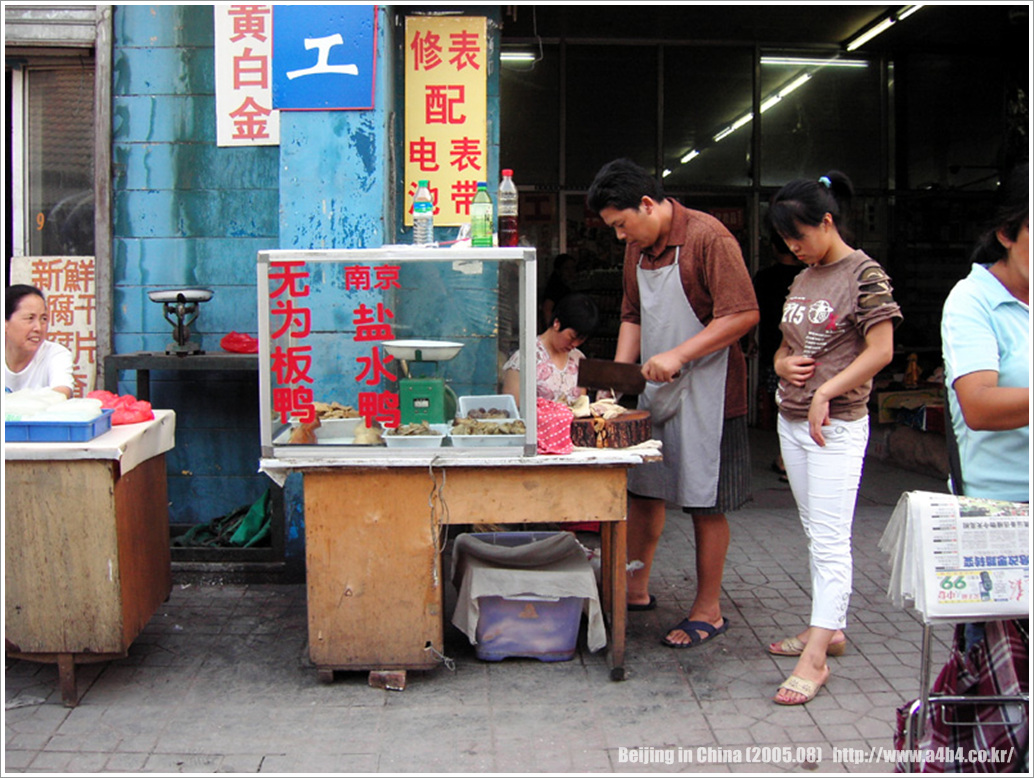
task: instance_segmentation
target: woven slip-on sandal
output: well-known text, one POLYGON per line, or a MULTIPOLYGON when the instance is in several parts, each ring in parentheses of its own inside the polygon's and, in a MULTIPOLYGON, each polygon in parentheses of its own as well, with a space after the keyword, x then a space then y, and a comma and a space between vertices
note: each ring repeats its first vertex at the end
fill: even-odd
POLYGON ((805 699, 793 702, 784 701, 774 696, 773 701, 777 704, 790 706, 795 705, 802 705, 812 700, 825 683, 808 680, 793 674, 780 685, 778 689, 785 689, 804 696, 805 699))
MULTIPOLYGON (((805 644, 795 636, 768 645, 768 652, 775 655, 784 656, 799 656, 804 650, 805 644)), ((831 643, 827 647, 826 655, 836 657, 842 656, 846 649, 847 639, 831 643)))

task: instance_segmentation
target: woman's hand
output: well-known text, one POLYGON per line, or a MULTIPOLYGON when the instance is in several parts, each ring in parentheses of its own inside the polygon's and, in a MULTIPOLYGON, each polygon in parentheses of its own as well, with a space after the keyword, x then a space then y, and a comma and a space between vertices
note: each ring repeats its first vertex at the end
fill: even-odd
POLYGON ((681 359, 672 349, 656 355, 649 359, 642 367, 642 375, 649 381, 663 383, 671 382, 677 377, 683 366, 681 359))
POLYGON ((811 379, 815 372, 816 363, 814 358, 797 355, 777 355, 774 364, 775 371, 778 376, 793 385, 799 387, 805 386, 806 382, 811 379))
POLYGON ((813 396, 812 402, 809 407, 808 419, 810 436, 820 447, 824 447, 826 443, 822 431, 822 427, 830 424, 829 405, 829 398, 824 394, 820 388, 813 396))

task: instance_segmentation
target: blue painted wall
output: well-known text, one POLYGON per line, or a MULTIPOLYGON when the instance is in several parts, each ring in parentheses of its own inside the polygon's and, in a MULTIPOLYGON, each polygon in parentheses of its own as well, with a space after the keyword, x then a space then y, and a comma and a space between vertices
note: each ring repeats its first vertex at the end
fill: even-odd
MULTIPOLYGON (((112 109, 114 340, 115 352, 162 351, 173 337, 160 305, 147 299, 148 290, 202 285, 215 291, 212 300, 202 304, 193 335, 205 351, 218 352, 221 337, 232 330, 256 334, 255 252, 278 244, 278 148, 217 148, 215 124, 213 18, 211 6, 131 5, 114 8, 112 109)), ((260 448, 256 433, 258 398, 256 376, 246 373, 201 374, 153 371, 151 377, 153 405, 177 411, 176 447, 167 457, 171 521, 188 524, 209 520, 255 500, 268 488, 268 480, 256 472, 260 448)), ((121 375, 119 393, 136 393, 134 372, 121 375)))
MULTIPOLYGON (((392 137, 402 138, 403 89, 390 7, 379 6, 374 109, 369 111, 282 112, 280 147, 220 148, 216 146, 212 6, 115 6, 113 65, 113 255, 115 352, 162 351, 172 336, 160 305, 148 300, 147 291, 186 285, 214 289, 213 300, 202 304, 195 337, 206 351, 220 351, 219 340, 231 330, 257 335, 256 254, 263 249, 366 248, 411 240, 402 223, 404 185, 391 163, 403 150, 390 147, 392 137)), ((199 523, 254 501, 270 484, 258 471, 258 387, 254 375, 156 372, 151 375, 153 404, 177 410, 177 442, 168 459, 170 514, 173 523, 199 523)), ((435 336, 454 339, 478 330, 494 304, 494 272, 453 287, 414 272, 405 276, 403 293, 413 308, 417 329, 442 326, 435 336)), ((343 365, 352 363, 351 311, 362 298, 330 284, 323 291, 332 299, 312 340, 324 375, 345 374, 343 365)), ((456 390, 494 393, 496 358, 494 340, 472 342, 453 366, 472 383, 456 390)), ((304 560, 304 529, 300 477, 291 476, 285 490, 288 562, 304 560)), ((498 179, 498 72, 492 55, 489 82, 489 182, 498 179)), ((489 15, 490 53, 498 49, 498 8, 482 7, 465 12, 489 15)), ((134 373, 122 374, 118 391, 135 393, 134 373)), ((348 396, 319 398, 353 403, 348 396)))

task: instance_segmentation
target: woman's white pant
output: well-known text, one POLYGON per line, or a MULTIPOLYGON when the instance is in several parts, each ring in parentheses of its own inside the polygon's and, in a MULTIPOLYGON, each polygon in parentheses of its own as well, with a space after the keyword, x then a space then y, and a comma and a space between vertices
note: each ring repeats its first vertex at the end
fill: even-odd
POLYGON ((822 430, 827 445, 821 447, 810 438, 808 421, 788 421, 780 415, 778 425, 782 457, 790 485, 808 541, 812 591, 811 626, 833 630, 845 628, 852 585, 851 531, 856 500, 869 433, 869 417, 853 421, 834 420, 822 430))

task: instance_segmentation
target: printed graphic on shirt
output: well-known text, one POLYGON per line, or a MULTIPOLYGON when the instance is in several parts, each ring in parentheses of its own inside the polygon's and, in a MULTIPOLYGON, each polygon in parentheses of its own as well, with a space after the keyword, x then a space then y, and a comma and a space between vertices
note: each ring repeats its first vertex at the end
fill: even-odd
POLYGON ((804 338, 802 356, 813 357, 822 352, 836 332, 839 319, 831 302, 825 299, 811 301, 800 297, 789 297, 784 305, 782 321, 795 326, 800 326, 805 320, 813 326, 808 328, 804 338))
POLYGON ((871 310, 886 304, 894 303, 889 278, 881 266, 870 265, 863 268, 859 276, 859 293, 858 304, 861 310, 871 310))

